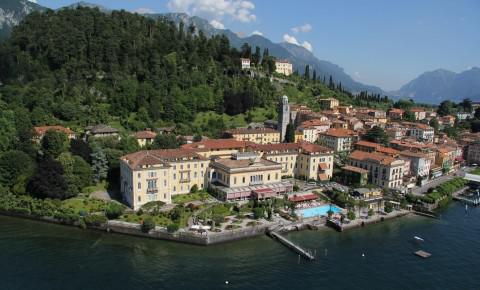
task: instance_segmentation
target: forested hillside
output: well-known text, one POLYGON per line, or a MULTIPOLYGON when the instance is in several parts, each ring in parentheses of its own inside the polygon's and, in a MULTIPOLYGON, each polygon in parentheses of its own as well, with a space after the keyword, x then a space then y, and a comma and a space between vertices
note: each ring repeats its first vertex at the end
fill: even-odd
POLYGON ((208 39, 200 32, 196 35, 193 26, 189 29, 178 28, 172 23, 152 20, 141 16, 125 12, 113 12, 107 15, 94 9, 80 8, 73 10, 50 11, 43 13, 33 13, 25 19, 24 23, 16 28, 11 37, 0 49, 0 78, 4 85, 1 90, 2 98, 7 104, 29 108, 34 124, 53 124, 59 120, 80 125, 107 122, 116 117, 120 117, 128 123, 121 124, 132 129, 161 121, 188 123, 194 119, 196 113, 206 111, 241 113, 255 106, 266 106, 275 99, 276 94, 268 79, 250 79, 239 74, 239 52, 230 48, 227 37, 221 36, 208 39))

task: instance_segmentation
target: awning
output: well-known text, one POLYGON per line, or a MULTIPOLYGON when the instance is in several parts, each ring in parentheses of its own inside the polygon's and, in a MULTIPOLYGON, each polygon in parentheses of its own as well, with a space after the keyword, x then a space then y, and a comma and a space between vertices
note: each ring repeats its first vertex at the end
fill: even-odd
POLYGON ((288 200, 294 202, 300 202, 312 200, 315 200, 319 197, 316 195, 311 193, 311 194, 296 195, 292 195, 288 197, 288 200))
POLYGON ((327 170, 328 169, 328 165, 325 163, 319 163, 319 168, 322 170, 327 170))
POLYGON ((278 194, 276 192, 269 188, 264 188, 262 189, 258 189, 253 191, 252 194, 255 198, 260 199, 264 199, 274 197, 278 194))
POLYGON ((329 180, 327 175, 322 173, 318 175, 318 179, 321 181, 327 181, 329 180))

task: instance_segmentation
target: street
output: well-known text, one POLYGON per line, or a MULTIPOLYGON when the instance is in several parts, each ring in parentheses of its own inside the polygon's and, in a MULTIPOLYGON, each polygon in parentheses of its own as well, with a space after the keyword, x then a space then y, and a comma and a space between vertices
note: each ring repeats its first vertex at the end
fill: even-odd
POLYGON ((464 176, 466 171, 467 172, 468 172, 472 169, 468 167, 464 168, 466 169, 461 169, 448 175, 445 175, 431 181, 425 185, 424 186, 415 188, 412 192, 415 195, 421 195, 427 192, 429 188, 435 187, 447 181, 452 179, 456 176, 464 176))

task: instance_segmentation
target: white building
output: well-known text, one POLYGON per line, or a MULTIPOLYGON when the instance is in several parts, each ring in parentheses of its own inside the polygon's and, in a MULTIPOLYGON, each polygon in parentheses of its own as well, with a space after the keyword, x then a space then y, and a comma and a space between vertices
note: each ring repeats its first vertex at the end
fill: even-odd
POLYGON ((241 66, 242 70, 247 70, 251 68, 251 63, 249 58, 241 58, 241 66))
POLYGON ((276 72, 283 75, 288 76, 292 74, 293 72, 293 65, 287 60, 277 60, 275 63, 276 68, 276 72))

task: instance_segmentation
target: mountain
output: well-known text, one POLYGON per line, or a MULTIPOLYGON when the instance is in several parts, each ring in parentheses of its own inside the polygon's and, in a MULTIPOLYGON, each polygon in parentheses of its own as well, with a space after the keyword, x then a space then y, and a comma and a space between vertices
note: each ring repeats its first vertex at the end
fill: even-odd
POLYGON ((449 100, 458 102, 466 98, 469 98, 475 101, 480 101, 480 68, 475 67, 468 70, 458 73, 442 69, 423 73, 418 77, 401 87, 398 91, 392 92, 395 96, 411 98, 420 103, 430 103, 434 104, 439 103, 444 100, 449 100))
POLYGON ((109 9, 101 5, 91 3, 83 1, 80 1, 64 7, 60 8, 61 9, 75 9, 79 7, 96 8, 98 8, 101 12, 106 13, 110 13, 111 11, 111 9, 109 9))
POLYGON ((343 87, 347 88, 353 92, 363 91, 367 90, 374 93, 383 93, 382 89, 378 87, 363 84, 355 81, 339 66, 330 62, 324 60, 320 60, 309 51, 303 47, 294 44, 286 43, 274 43, 266 37, 259 35, 253 35, 246 37, 240 37, 235 33, 228 29, 215 29, 207 20, 194 16, 190 16, 184 13, 169 13, 165 14, 146 14, 145 16, 154 18, 161 17, 177 23, 183 22, 186 28, 191 25, 195 26, 198 30, 202 30, 207 36, 222 34, 228 37, 233 47, 240 48, 244 43, 248 43, 254 50, 257 45, 262 49, 268 48, 270 54, 281 59, 287 59, 292 62, 294 69, 302 73, 307 64, 311 66, 311 71, 316 70, 319 77, 325 76, 327 80, 330 74, 336 83, 341 82, 343 87))
POLYGON ((17 25, 22 21, 25 16, 34 11, 42 11, 47 9, 35 3, 25 0, 2 0, 0 4, 0 39, 3 39, 9 36, 11 32, 13 27, 17 25))

